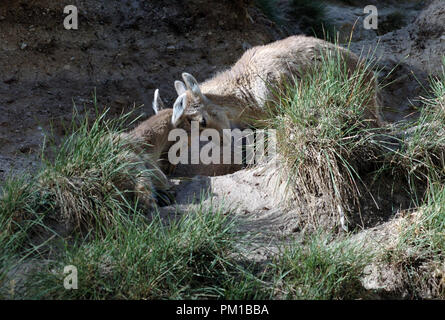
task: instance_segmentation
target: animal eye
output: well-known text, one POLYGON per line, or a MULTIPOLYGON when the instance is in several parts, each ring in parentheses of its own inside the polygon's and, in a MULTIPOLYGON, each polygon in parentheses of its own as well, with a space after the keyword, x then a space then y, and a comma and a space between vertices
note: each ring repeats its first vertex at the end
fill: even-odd
POLYGON ((199 123, 200 126, 202 127, 206 127, 207 123, 205 118, 202 118, 199 123))

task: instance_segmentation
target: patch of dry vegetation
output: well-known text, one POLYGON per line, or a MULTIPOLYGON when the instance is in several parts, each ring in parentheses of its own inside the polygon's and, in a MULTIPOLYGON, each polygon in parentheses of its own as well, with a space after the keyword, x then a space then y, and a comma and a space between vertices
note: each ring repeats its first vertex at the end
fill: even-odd
POLYGON ((97 117, 97 118, 90 126, 87 117, 78 128, 73 128, 73 133, 69 136, 58 150, 54 161, 46 161, 43 169, 38 175, 37 184, 41 197, 46 199, 53 213, 52 218, 65 224, 72 230, 79 230, 83 227, 88 228, 111 225, 116 221, 115 212, 124 212, 140 199, 146 200, 143 204, 148 204, 152 201, 151 178, 151 172, 146 168, 142 157, 134 151, 133 142, 119 137, 118 133, 122 130, 122 125, 127 119, 129 115, 124 115, 115 120, 106 120, 106 112, 97 117), (137 190, 136 185, 142 178, 145 183, 147 190, 137 190))
POLYGON ((445 182, 445 60, 444 58, 442 73, 439 77, 431 80, 431 85, 432 91, 430 97, 423 98, 423 107, 417 120, 413 123, 401 124, 399 130, 403 132, 400 142, 401 148, 389 159, 391 163, 391 167, 397 170, 402 170, 408 178, 413 189, 420 183, 445 182))
POLYGON ((90 122, 87 116, 78 124, 73 121, 72 134, 58 147, 54 151, 54 159, 42 158, 43 166, 35 176, 29 179, 18 179, 9 181, 5 186, 1 201, 4 206, 9 205, 3 210, 13 217, 13 221, 26 221, 41 217, 50 225, 57 224, 65 225, 67 232, 78 231, 82 229, 94 229, 98 231, 115 223, 121 214, 131 211, 135 204, 142 203, 147 210, 154 201, 151 187, 152 171, 147 169, 143 156, 135 152, 135 142, 124 138, 119 135, 130 114, 126 114, 114 120, 106 119, 106 111, 90 122), (145 189, 135 188, 139 184, 146 185, 145 189), (19 201, 20 197, 28 201, 19 201))
POLYGON ((402 142, 403 148, 394 155, 393 161, 406 172, 413 188, 420 183, 427 184, 427 192, 424 200, 419 209, 415 211, 402 220, 402 224, 397 245, 389 250, 390 262, 399 272, 413 299, 414 298, 445 298, 445 190, 444 185, 445 177, 445 59, 444 57, 442 74, 437 78, 431 80, 432 94, 429 98, 424 98, 424 105, 419 118, 402 142))

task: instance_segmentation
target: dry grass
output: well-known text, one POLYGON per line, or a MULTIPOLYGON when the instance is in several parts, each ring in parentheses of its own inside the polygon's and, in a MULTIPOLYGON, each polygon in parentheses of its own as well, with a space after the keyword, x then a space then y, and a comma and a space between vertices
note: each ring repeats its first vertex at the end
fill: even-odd
POLYGON ((402 170, 409 181, 412 190, 417 191, 419 185, 426 187, 426 193, 420 197, 422 201, 419 209, 415 211, 404 219, 396 247, 389 250, 390 262, 398 271, 413 298, 445 298, 445 190, 444 186, 445 178, 445 60, 444 57, 442 74, 438 77, 431 79, 431 85, 432 91, 430 97, 423 99, 424 105, 419 117, 415 122, 403 126, 407 131, 401 140, 402 148, 391 156, 391 165, 397 170, 402 170))
POLYGON ((427 186, 433 182, 445 182, 445 57, 444 57, 442 73, 439 77, 431 79, 431 92, 429 97, 422 98, 423 102, 423 107, 417 120, 413 122, 398 124, 398 130, 402 132, 400 142, 401 148, 394 153, 388 160, 394 171, 402 171, 406 176, 410 183, 411 188, 414 192, 421 185, 427 186))
POLYGON ((276 289, 286 299, 326 300, 331 299, 353 299, 363 295, 363 288, 360 282, 365 266, 372 261, 373 255, 363 242, 353 241, 349 238, 343 239, 336 239, 328 234, 316 233, 305 239, 305 243, 293 243, 283 246, 271 265, 275 275, 276 289))
POLYGON ((425 203, 419 208, 406 216, 400 221, 397 241, 384 252, 384 258, 395 271, 400 278, 400 281, 411 298, 426 298, 430 299, 434 298, 445 299, 445 293, 445 192, 445 188, 440 184, 435 184, 430 187, 427 194, 425 203))

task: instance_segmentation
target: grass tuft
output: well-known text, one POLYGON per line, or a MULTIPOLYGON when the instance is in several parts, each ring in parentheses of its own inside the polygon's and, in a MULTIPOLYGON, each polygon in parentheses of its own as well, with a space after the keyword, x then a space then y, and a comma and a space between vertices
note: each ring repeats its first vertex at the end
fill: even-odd
POLYGON ((400 131, 403 132, 400 142, 401 148, 394 153, 389 161, 393 167, 406 173, 407 179, 409 180, 411 189, 415 191, 418 185, 427 185, 433 182, 445 182, 445 56, 443 60, 442 73, 437 77, 431 79, 431 93, 429 97, 422 98, 423 104, 419 117, 415 122, 403 123, 399 125, 400 131))
POLYGON ((78 124, 73 123, 72 133, 57 149, 54 160, 44 159, 44 166, 37 176, 37 186, 41 198, 46 199, 51 212, 50 218, 65 225, 68 230, 94 229, 101 230, 106 226, 113 224, 123 213, 131 211, 132 204, 142 199, 149 198, 144 204, 152 202, 151 177, 151 171, 146 168, 142 158, 134 151, 133 142, 123 138, 119 135, 130 114, 125 114, 115 119, 106 119, 106 111, 97 116, 91 124, 87 116, 78 124), (146 189, 136 190, 137 181, 145 181, 146 189))
POLYGON ((413 298, 434 298, 445 299, 445 201, 445 187, 441 184, 435 184, 430 187, 425 203, 418 209, 407 217, 402 220, 396 247, 389 250, 390 261, 398 272, 413 298))
POLYGON ((402 219, 397 246, 389 251, 392 264, 396 267, 408 288, 412 298, 445 298, 445 190, 444 185, 445 177, 445 58, 444 56, 442 73, 438 77, 430 79, 432 91, 430 97, 423 99, 424 105, 419 117, 414 123, 404 124, 406 131, 404 136, 401 140, 402 148, 391 158, 393 166, 404 171, 409 181, 412 190, 417 191, 419 186, 426 186, 426 194, 420 207, 406 218, 402 219))
MULTIPOLYGON (((33 183, 28 183, 25 178, 15 179, 10 178, 4 183, 0 191, 0 227, 0 289, 4 286, 4 282, 7 277, 8 272, 13 269, 19 259, 19 254, 20 250, 26 251, 26 241, 29 237, 29 232, 34 226, 40 222, 36 216, 33 207, 39 202, 38 195, 35 191, 33 183)), ((2 290, 0 290, 0 298, 2 295, 2 290)))
POLYGON ((133 214, 135 205, 139 203, 139 199, 148 195, 150 202, 152 193, 150 187, 151 171, 146 169, 141 157, 134 151, 134 142, 119 138, 122 127, 127 121, 130 114, 124 114, 114 120, 106 120, 106 110, 92 122, 86 117, 79 122, 77 117, 73 117, 72 134, 58 147, 54 147, 54 155, 51 160, 42 156, 43 165, 33 177, 24 175, 8 179, 2 186, 0 192, 0 289, 9 272, 25 259, 37 253, 39 247, 57 234, 67 236, 74 234, 78 231, 93 232, 105 235, 108 227, 133 214), (135 184, 146 181, 147 189, 136 190, 135 184))
POLYGON ((284 162, 285 175, 291 192, 296 193, 295 200, 308 204, 313 196, 323 196, 334 216, 342 215, 357 205, 360 195, 359 185, 361 178, 361 171, 370 171, 379 160, 381 149, 373 137, 379 132, 369 120, 370 108, 374 108, 376 90, 374 77, 369 64, 363 64, 351 72, 337 48, 327 54, 321 53, 320 63, 301 77, 288 83, 276 93, 278 102, 271 105, 269 126, 277 131, 278 151, 284 162))
POLYGON ((176 219, 165 222, 157 215, 150 223, 140 215, 132 220, 123 221, 110 228, 104 238, 98 238, 88 242, 82 241, 67 246, 62 256, 49 264, 47 268, 33 275, 29 282, 29 295, 33 298, 68 299, 200 299, 232 298, 242 299, 263 297, 256 278, 240 266, 234 264, 235 251, 234 246, 239 239, 234 232, 234 222, 219 208, 208 208, 198 205, 196 209, 176 219), (63 270, 66 265, 77 266, 79 281, 77 290, 66 290, 63 286, 63 270))
POLYGON ((304 246, 300 243, 295 243, 285 246, 277 257, 272 268, 277 276, 275 281, 278 285, 278 289, 286 299, 309 299, 313 300, 340 299, 352 299, 358 297, 362 290, 360 280, 364 269, 371 261, 373 256, 369 250, 365 249, 363 243, 355 243, 350 239, 333 241, 331 236, 320 234, 313 234, 305 242, 304 246))

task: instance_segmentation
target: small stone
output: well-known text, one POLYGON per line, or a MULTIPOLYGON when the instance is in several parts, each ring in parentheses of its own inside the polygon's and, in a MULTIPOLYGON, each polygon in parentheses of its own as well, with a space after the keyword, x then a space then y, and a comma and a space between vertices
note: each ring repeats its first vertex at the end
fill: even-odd
POLYGON ((24 50, 28 45, 26 43, 22 43, 20 47, 21 50, 24 50))
POLYGON ((22 145, 19 149, 20 152, 23 153, 28 153, 32 150, 31 149, 29 145, 22 145))

